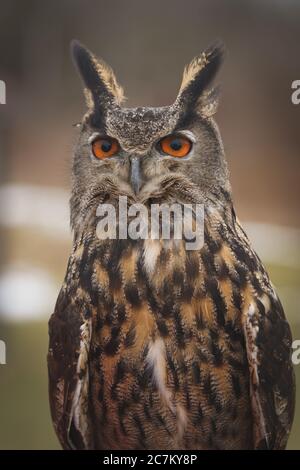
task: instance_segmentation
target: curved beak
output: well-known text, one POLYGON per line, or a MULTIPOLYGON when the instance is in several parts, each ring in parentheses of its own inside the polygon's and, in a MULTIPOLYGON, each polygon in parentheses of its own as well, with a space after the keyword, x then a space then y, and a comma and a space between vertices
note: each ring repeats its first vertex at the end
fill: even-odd
POLYGON ((130 166, 131 164, 130 173, 130 180, 132 188, 135 194, 136 194, 140 191, 141 183, 140 159, 140 158, 136 156, 134 156, 130 158, 130 166))

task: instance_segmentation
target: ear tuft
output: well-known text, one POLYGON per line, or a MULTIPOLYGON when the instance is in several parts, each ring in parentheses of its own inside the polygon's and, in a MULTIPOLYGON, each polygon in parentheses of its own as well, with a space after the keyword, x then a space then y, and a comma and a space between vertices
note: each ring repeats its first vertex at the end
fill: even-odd
POLYGON ((106 101, 114 102, 119 105, 121 104, 124 99, 123 88, 118 84, 112 69, 102 60, 98 59, 85 47, 78 40, 72 40, 71 45, 71 52, 73 61, 78 69, 86 87, 85 95, 88 97, 87 102, 88 106, 91 106, 91 103, 106 101))
POLYGON ((206 88, 210 85, 221 65, 224 54, 224 46, 222 42, 218 41, 199 56, 193 59, 189 65, 185 67, 183 77, 178 96, 182 101, 186 101, 191 104, 197 102, 200 96, 206 88))

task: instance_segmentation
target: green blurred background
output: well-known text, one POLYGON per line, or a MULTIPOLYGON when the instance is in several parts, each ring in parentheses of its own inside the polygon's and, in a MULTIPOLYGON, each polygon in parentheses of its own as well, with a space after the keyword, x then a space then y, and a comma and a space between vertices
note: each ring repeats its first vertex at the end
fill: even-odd
MULTIPOLYGON (((68 199, 71 154, 77 131, 72 125, 80 120, 85 108, 80 83, 69 58, 69 41, 76 37, 112 65, 128 97, 128 105, 162 105, 171 103, 176 96, 184 65, 217 38, 224 39, 228 52, 224 68, 219 77, 223 90, 223 97, 217 119, 220 126, 230 167, 235 203, 239 217, 245 225, 254 246, 265 263, 277 288, 292 327, 294 339, 300 339, 299 305, 300 301, 300 219, 299 215, 300 137, 300 106, 291 104, 291 82, 300 78, 300 2, 296 0, 167 0, 163 1, 113 0, 10 1, 0 0, 0 79, 6 82, 8 102, 0 107, 0 340, 6 341, 7 365, 0 365, 0 449, 54 449, 59 447, 51 425, 47 393, 46 353, 48 340, 47 325, 65 270, 71 243, 71 235, 68 228, 68 199)), ((300 404, 296 409, 295 421, 289 444, 290 449, 300 449, 300 404)), ((300 402, 300 365, 295 367, 300 402)))

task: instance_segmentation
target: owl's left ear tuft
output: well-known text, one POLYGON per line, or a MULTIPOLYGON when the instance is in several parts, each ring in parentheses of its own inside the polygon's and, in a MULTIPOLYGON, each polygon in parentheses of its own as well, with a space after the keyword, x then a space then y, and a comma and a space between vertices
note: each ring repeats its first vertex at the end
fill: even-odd
MULTIPOLYGON (((189 65, 185 67, 182 81, 176 102, 177 100, 183 105, 188 106, 192 106, 199 103, 205 105, 205 97, 204 93, 211 84, 221 65, 223 60, 225 47, 222 42, 218 41, 199 56, 193 59, 189 65)), ((210 107, 210 111, 206 107, 206 113, 213 113, 217 106, 217 88, 211 92, 206 94, 206 102, 210 107)))

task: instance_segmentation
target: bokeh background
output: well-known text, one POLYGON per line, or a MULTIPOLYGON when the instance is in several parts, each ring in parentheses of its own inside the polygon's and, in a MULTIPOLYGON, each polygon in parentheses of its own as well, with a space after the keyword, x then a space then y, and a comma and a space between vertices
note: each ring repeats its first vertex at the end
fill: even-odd
MULTIPOLYGON (((179 86, 184 65, 217 38, 223 38, 228 51, 224 67, 217 80, 222 83, 223 97, 217 118, 223 137, 230 167, 235 203, 239 217, 246 226, 254 246, 267 266, 282 299, 295 339, 300 339, 299 294, 300 254, 299 178, 300 174, 300 107, 291 103, 291 82, 300 78, 300 2, 296 0, 153 0, 149 1, 133 0, 52 0, 0 0, 0 79, 6 82, 6 104, 0 106, 0 339, 6 342, 6 365, 0 365, 0 449, 59 449, 51 424, 48 406, 46 365, 47 335, 47 322, 63 279, 71 243, 68 221, 68 203, 71 154, 78 130, 72 126, 80 120, 85 108, 80 81, 69 58, 69 42, 76 37, 112 65, 128 96, 127 105, 164 105, 173 102, 179 86)), ((289 449, 300 449, 300 365, 295 367, 298 381, 298 404, 289 449)))

